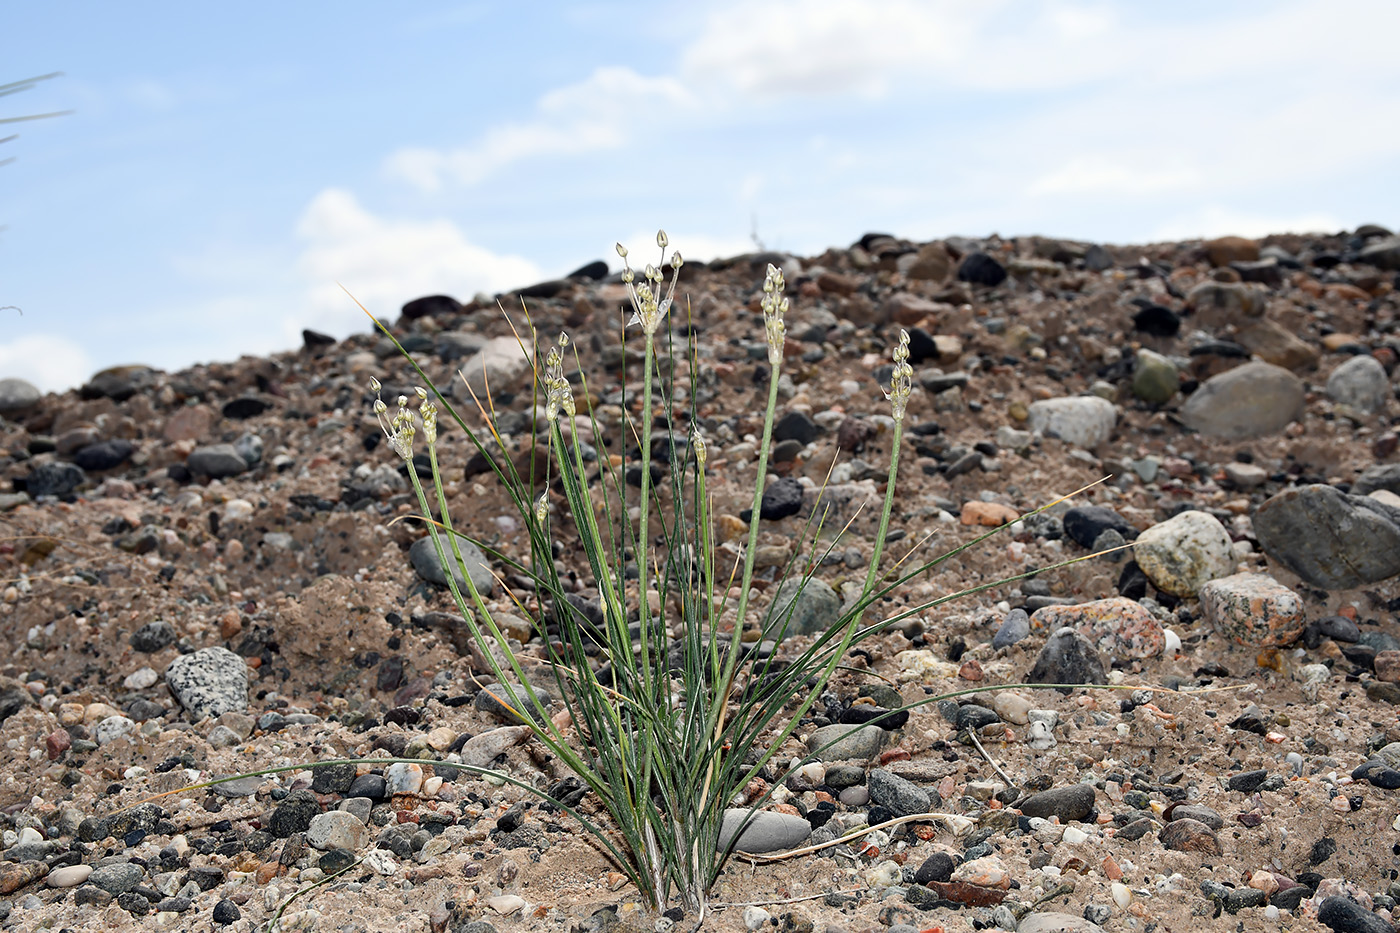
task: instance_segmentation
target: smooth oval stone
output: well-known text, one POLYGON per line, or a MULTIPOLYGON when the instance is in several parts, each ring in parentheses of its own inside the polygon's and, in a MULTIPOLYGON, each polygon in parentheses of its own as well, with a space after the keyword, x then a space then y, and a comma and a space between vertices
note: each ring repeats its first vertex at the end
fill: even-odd
POLYGON ((64 866, 53 870, 46 877, 45 882, 48 886, 56 888, 74 887, 87 881, 94 871, 93 866, 80 864, 64 866))
POLYGON ((736 850, 757 854, 785 850, 799 845, 810 835, 812 828, 810 823, 802 817, 774 811, 755 811, 733 808, 725 810, 717 845, 719 851, 727 849, 737 834, 736 850))
POLYGON ((1256 361, 1247 363, 1211 378, 1195 391, 1181 408, 1181 418, 1188 427, 1204 434, 1233 439, 1242 439, 1278 433, 1301 414, 1305 397, 1303 382, 1283 367, 1256 361))
POLYGON ((1093 787, 1085 784, 1077 784, 1052 789, 1035 794, 1021 802, 1018 806, 1024 816, 1035 818, 1048 818, 1055 815, 1063 823, 1084 820, 1094 808, 1095 798, 1095 791, 1093 787))
POLYGON ((887 733, 877 726, 865 725, 835 724, 819 728, 809 735, 807 743, 809 751, 819 756, 822 761, 869 760, 877 755, 884 743, 887 733))

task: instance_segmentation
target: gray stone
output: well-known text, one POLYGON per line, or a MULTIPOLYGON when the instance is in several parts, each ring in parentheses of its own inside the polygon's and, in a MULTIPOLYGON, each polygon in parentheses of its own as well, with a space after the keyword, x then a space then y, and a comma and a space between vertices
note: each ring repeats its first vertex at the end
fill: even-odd
POLYGON ((29 496, 36 499, 45 496, 66 497, 88 481, 84 471, 76 464, 65 462, 46 462, 35 467, 25 479, 25 490, 29 496))
POLYGON ((1083 396, 1036 401, 1029 406, 1029 425, 1032 431, 1047 436, 1056 436, 1068 443, 1085 448, 1094 448, 1108 440, 1116 423, 1116 409, 1110 401, 1094 396, 1083 396))
POLYGON ((257 434, 247 433, 240 436, 233 444, 234 449, 250 468, 262 460, 264 448, 264 442, 257 434))
POLYGON ((929 812, 933 804, 929 793, 912 782, 883 769, 875 769, 869 773, 867 784, 871 802, 887 809, 896 817, 908 816, 929 812))
POLYGON ((1219 520, 1209 513, 1189 509, 1141 533, 1134 543, 1133 552, 1139 567, 1158 590, 1180 597, 1194 597, 1204 583, 1233 574, 1236 563, 1229 534, 1219 520))
POLYGON ((243 658, 223 647, 210 647, 176 658, 165 671, 165 681, 175 699, 184 707, 194 722, 229 711, 247 711, 248 668, 243 658))
POLYGON ((306 831, 306 840, 309 845, 320 850, 343 849, 356 850, 368 843, 370 835, 368 827, 353 813, 341 810, 334 810, 317 814, 312 818, 306 831))
POLYGON ((807 741, 808 749, 822 761, 862 760, 868 761, 878 754, 886 739, 886 732, 875 725, 843 724, 832 724, 817 729, 810 734, 807 741))
POLYGON ((95 869, 89 877, 89 883, 115 896, 128 892, 140 884, 145 876, 145 871, 139 866, 129 862, 123 862, 106 865, 95 869))
POLYGON ((482 405, 486 405, 488 388, 493 395, 504 392, 514 392, 531 369, 530 361, 523 351, 520 343, 514 336, 491 338, 464 365, 461 371, 466 388, 461 378, 452 380, 454 394, 461 399, 470 401, 473 392, 482 405))
POLYGON ((1400 463, 1396 464, 1377 464, 1367 468, 1360 474, 1352 486, 1351 493, 1355 495, 1368 495, 1372 492, 1383 489, 1400 495, 1400 463))
MULTIPOLYGON (((450 543, 445 536, 439 535, 444 553, 451 564, 453 578, 464 598, 471 599, 467 585, 467 575, 482 597, 493 596, 496 583, 488 562, 482 551, 468 539, 460 535, 456 535, 458 546, 467 571, 464 577, 462 564, 457 563, 451 551, 450 543)), ((414 568, 421 577, 430 582, 443 586, 447 586, 447 576, 439 560, 432 536, 430 535, 414 542, 410 549, 410 559, 414 568)))
POLYGON ((1362 262, 1368 263, 1382 269, 1391 270, 1400 270, 1400 236, 1393 235, 1374 240, 1360 250, 1357 258, 1362 262))
POLYGON ((741 809, 725 809, 716 849, 722 851, 727 848, 737 835, 736 850, 756 854, 786 850, 800 845, 811 834, 811 824, 802 817, 774 811, 756 811, 741 809))
POLYGON ((1024 816, 1041 818, 1058 817, 1061 823, 1085 820, 1093 810, 1095 802, 1095 791, 1092 786, 1085 784, 1076 784, 1052 789, 1035 794, 1020 802, 1018 806, 1024 816))
POLYGON ((1383 411, 1391 395, 1390 381, 1383 365, 1375 357, 1368 355, 1358 355, 1350 358, 1335 369, 1327 381, 1326 389, 1328 397, 1337 404, 1357 413, 1368 416, 1383 411))
POLYGON ((20 378, 6 378, 0 380, 0 415, 13 415, 26 411, 35 405, 42 396, 40 390, 32 384, 20 378))
POLYGON ((1289 371, 1278 366, 1257 361, 1247 363, 1211 378, 1197 389, 1181 408, 1181 418, 1188 427, 1204 434, 1232 439, 1242 439, 1278 433, 1302 413, 1305 394, 1304 384, 1289 371))
POLYGON ((1152 404, 1161 404, 1170 400, 1179 391, 1180 377, 1176 366, 1169 358, 1148 349, 1144 348, 1138 351, 1131 387, 1134 396, 1152 404))
POLYGON ((1024 609, 1017 608, 1008 613, 995 634, 992 643, 994 648, 999 649, 1012 645, 1024 639, 1030 635, 1030 628, 1029 617, 1024 609))
MULTIPOLYGON (((540 716, 524 687, 518 684, 511 684, 509 690, 505 684, 496 683, 488 685, 477 692, 473 705, 477 709, 508 725, 524 725, 527 719, 538 721, 540 716), (513 689, 516 699, 510 699, 513 689)), ((548 691, 535 686, 534 694, 548 714, 554 703, 554 696, 548 691)))
MULTIPOLYGON (((1107 680, 1103 662, 1091 641, 1072 628, 1062 627, 1053 633, 1047 640, 1026 680, 1027 683, 1072 685, 1079 684, 1105 684, 1107 680)), ((1062 693, 1069 693, 1069 689, 1061 689, 1062 693)))
POLYGON ((249 467, 248 463, 240 454, 233 444, 216 444, 194 449, 186 459, 186 467, 195 475, 216 479, 236 476, 247 471, 249 467))
POLYGON ((1254 516, 1254 527, 1263 551, 1309 584, 1327 589, 1347 589, 1378 582, 1400 572, 1400 513, 1369 497, 1344 494, 1332 487, 1318 484, 1283 491, 1263 503, 1254 516))
POLYGON ((1224 820, 1220 813, 1210 807, 1200 804, 1184 804, 1176 807, 1171 811, 1170 822, 1182 819, 1191 819, 1196 820, 1204 824, 1214 831, 1220 831, 1224 826, 1224 820))
POLYGON ((789 577, 776 591, 767 617, 766 634, 773 638, 782 630, 784 637, 820 634, 835 624, 840 619, 841 599, 827 583, 816 578, 789 577))
POLYGON ((129 643, 136 651, 149 654, 157 652, 174 643, 177 635, 172 624, 163 620, 158 620, 145 624, 130 635, 129 643))

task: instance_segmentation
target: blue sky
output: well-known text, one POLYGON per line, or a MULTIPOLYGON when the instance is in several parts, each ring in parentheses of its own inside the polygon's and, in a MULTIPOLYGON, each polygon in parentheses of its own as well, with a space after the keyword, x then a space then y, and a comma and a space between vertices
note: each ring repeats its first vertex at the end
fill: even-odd
POLYGON ((167 369, 298 347, 303 326, 343 336, 367 327, 337 281, 385 316, 418 294, 496 292, 608 258, 615 239, 643 245, 661 225, 684 254, 702 259, 763 245, 810 255, 877 229, 909 237, 1036 233, 1115 242, 1400 224, 1400 55, 1400 5, 1391 0, 1188 2, 753 0, 694 4, 582 3, 7 3, 0 7, 0 83, 60 70, 66 76, 0 100, 0 116, 72 109, 72 116, 0 128, 21 137, 0 147, 0 247, 0 303, 24 310, 0 312, 0 377, 22 376, 49 390, 77 385, 103 366, 141 362, 167 369))

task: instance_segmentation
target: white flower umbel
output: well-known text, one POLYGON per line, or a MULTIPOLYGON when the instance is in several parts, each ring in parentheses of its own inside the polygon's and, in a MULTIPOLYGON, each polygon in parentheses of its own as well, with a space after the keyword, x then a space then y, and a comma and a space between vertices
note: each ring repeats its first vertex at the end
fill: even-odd
POLYGON ((547 399, 546 416, 551 421, 557 420, 561 412, 571 419, 576 415, 576 407, 571 386, 563 373, 563 359, 562 348, 568 347, 569 341, 568 333, 561 333, 558 345, 550 350, 547 355, 543 384, 547 399))
MULTIPOLYGON (((416 428, 413 414, 408 408, 408 398, 400 394, 398 398, 398 410, 391 420, 387 414, 387 404, 380 398, 376 397, 372 408, 392 450, 405 461, 411 461, 413 454, 413 439, 416 433, 416 428)), ((436 410, 435 406, 427 413, 432 416, 432 425, 429 443, 435 442, 436 436, 436 410)), ((377 394, 382 388, 377 379, 370 380, 370 388, 377 394)), ((425 398, 427 393, 421 388, 417 390, 425 398)), ((425 422, 425 434, 429 433, 425 422)))
MULTIPOLYGON (((628 262, 628 250, 619 242, 615 248, 624 262, 622 279, 628 290, 628 294, 634 313, 627 325, 640 324, 645 335, 653 336, 671 307, 680 269, 684 261, 678 252, 672 254, 669 261, 672 271, 669 286, 665 287, 665 274, 656 267, 648 264, 643 271, 644 282, 635 285, 635 275, 628 262)), ((666 248, 669 242, 664 230, 657 233, 657 242, 661 250, 661 266, 667 265, 666 248)))

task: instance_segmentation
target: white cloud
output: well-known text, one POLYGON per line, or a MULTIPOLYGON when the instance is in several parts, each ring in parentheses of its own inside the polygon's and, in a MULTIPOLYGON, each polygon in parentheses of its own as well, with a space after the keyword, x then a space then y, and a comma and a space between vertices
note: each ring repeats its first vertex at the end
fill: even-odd
POLYGON ((299 220, 297 234, 307 244, 298 262, 299 272, 308 283, 309 310, 287 331, 299 341, 300 328, 309 327, 338 335, 366 329, 364 316, 339 286, 344 285, 365 307, 380 317, 394 318, 403 302, 427 294, 447 293, 465 301, 479 291, 496 292, 538 281, 544 276, 532 261, 516 256, 498 254, 469 242, 461 230, 448 219, 420 221, 384 219, 366 210, 350 192, 328 188, 314 198, 299 220))
MULTIPOLYGON (((78 344, 66 336, 40 333, 27 335, 0 343, 0 378, 18 378, 27 380, 44 392, 61 392, 85 382, 95 371, 88 353, 78 344)), ((2 314, 17 314, 12 310, 3 310, 2 314)))
POLYGON ((1149 239, 1153 241, 1170 241, 1233 235, 1256 237, 1281 233, 1333 233, 1347 226, 1332 215, 1321 212, 1297 213, 1252 213, 1213 204, 1177 215, 1159 226, 1149 239))
POLYGON ((391 153, 383 167, 389 176, 408 183, 425 192, 438 191, 448 180, 464 185, 475 185, 506 166, 531 158, 574 155, 622 148, 633 138, 632 127, 669 108, 685 108, 693 102, 691 96, 674 77, 646 77, 626 67, 612 66, 597 68, 587 80, 550 91, 538 99, 535 120, 495 126, 470 145, 449 151, 409 147, 391 153))

